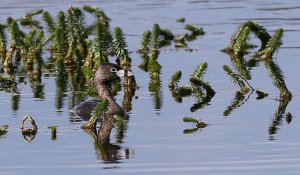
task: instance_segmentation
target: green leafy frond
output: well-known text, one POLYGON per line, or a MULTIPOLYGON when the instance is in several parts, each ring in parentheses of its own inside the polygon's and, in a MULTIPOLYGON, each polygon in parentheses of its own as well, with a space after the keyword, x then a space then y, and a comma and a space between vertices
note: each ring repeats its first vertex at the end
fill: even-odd
POLYGON ((267 44, 265 49, 262 50, 259 54, 263 59, 268 58, 272 58, 273 55, 276 51, 280 47, 282 43, 281 39, 283 34, 283 29, 281 28, 276 30, 274 36, 271 38, 270 39, 267 44))
POLYGON ((200 27, 193 25, 187 24, 185 27, 185 29, 191 32, 193 36, 194 34, 196 36, 200 35, 204 35, 206 33, 204 32, 202 27, 200 27))
POLYGON ((56 27, 55 25, 54 43, 55 51, 56 49, 59 53, 66 52, 68 46, 67 33, 67 23, 65 13, 62 11, 61 10, 58 14, 57 18, 56 27))
POLYGON ((50 13, 46 11, 46 12, 43 13, 43 19, 45 22, 47 26, 49 33, 51 33, 55 31, 55 23, 53 19, 53 18, 50 13))
POLYGON ((191 96, 193 92, 193 88, 188 86, 184 86, 186 87, 178 87, 177 90, 177 94, 182 97, 186 97, 191 96))
POLYGON ((246 22, 246 24, 250 29, 251 27, 251 32, 255 34, 261 41, 262 45, 261 44, 261 49, 265 48, 265 47, 267 43, 271 37, 263 26, 261 26, 251 21, 247 21, 249 22, 246 22))
POLYGON ((6 38, 5 29, 4 25, 0 24, 0 64, 2 59, 3 60, 5 59, 6 51, 6 44, 7 46, 6 42, 6 38))
POLYGON ((194 71, 193 75, 192 76, 196 78, 202 79, 203 75, 204 74, 206 70, 208 65, 207 62, 202 62, 204 63, 199 64, 194 71))
POLYGON ((95 65, 92 67, 98 67, 101 63, 106 62, 108 62, 108 54, 112 39, 112 37, 109 31, 108 27, 105 26, 101 23, 97 23, 96 25, 95 32, 95 36, 94 40, 89 48, 89 54, 92 54, 95 62, 95 65))
POLYGON ((172 90, 176 89, 174 88, 177 87, 182 75, 182 72, 180 71, 176 71, 178 72, 175 72, 173 76, 172 76, 170 81, 169 84, 169 88, 172 90))
POLYGON ((223 68, 226 73, 231 76, 232 81, 240 86, 242 92, 245 93, 249 92, 249 90, 250 90, 246 84, 246 83, 248 84, 245 79, 244 79, 238 74, 233 72, 231 68, 230 68, 226 65, 224 65, 223 68))
POLYGON ((239 91, 237 91, 235 95, 235 97, 232 101, 230 106, 228 106, 226 110, 223 112, 223 116, 229 116, 233 110, 237 108, 243 104, 244 102, 245 97, 243 92, 239 91))
POLYGON ((83 10, 85 10, 85 11, 90 13, 97 17, 99 22, 106 25, 107 27, 108 25, 110 20, 106 14, 105 15, 104 11, 99 8, 95 8, 90 6, 85 5, 84 7, 83 5, 83 10))
POLYGON ((10 45, 17 46, 19 44, 22 37, 21 33, 19 29, 19 27, 17 23, 13 18, 9 17, 7 20, 8 28, 9 35, 9 39, 10 45))
POLYGON ((157 50, 159 49, 159 45, 161 40, 160 36, 160 32, 161 30, 159 24, 154 24, 153 26, 152 35, 153 33, 152 38, 152 48, 153 50, 157 50))
POLYGON ((185 117, 184 116, 183 121, 186 122, 198 123, 199 120, 195 118, 191 117, 185 117))
POLYGON ((88 129, 94 129, 96 125, 96 122, 104 115, 107 110, 108 105, 108 101, 106 100, 101 100, 95 107, 92 112, 91 115, 91 117, 87 123, 82 126, 82 128, 86 129, 90 128, 88 129))
POLYGON ((120 61, 121 66, 124 67, 128 67, 125 65, 129 65, 131 62, 131 58, 129 57, 129 53, 127 49, 127 45, 125 39, 122 29, 119 27, 115 27, 114 31, 113 46, 114 53, 115 53, 120 61))
POLYGON ((152 31, 146 30, 143 35, 142 40, 140 46, 140 51, 145 52, 150 50, 149 46, 151 41, 151 32, 152 31))
POLYGON ((287 95, 291 96, 291 94, 286 85, 284 80, 284 76, 283 73, 278 65, 274 63, 275 62, 271 59, 265 59, 264 62, 265 66, 269 72, 269 76, 271 77, 274 83, 277 87, 282 95, 287 95))

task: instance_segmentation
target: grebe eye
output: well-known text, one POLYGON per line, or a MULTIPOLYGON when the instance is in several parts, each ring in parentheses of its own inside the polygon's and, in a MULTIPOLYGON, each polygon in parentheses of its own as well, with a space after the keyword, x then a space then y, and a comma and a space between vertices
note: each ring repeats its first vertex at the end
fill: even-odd
POLYGON ((118 72, 116 71, 118 70, 114 67, 110 68, 110 71, 114 73, 118 72))

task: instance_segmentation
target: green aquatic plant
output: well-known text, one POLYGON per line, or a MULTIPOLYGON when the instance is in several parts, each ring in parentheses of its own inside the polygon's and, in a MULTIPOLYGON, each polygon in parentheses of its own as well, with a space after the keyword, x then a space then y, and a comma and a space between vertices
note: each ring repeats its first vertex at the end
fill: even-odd
POLYGON ((45 22, 48 29, 49 34, 50 33, 53 33, 55 30, 55 23, 53 18, 50 13, 46 11, 46 12, 43 13, 43 19, 45 22))
POLYGON ((52 126, 47 127, 51 129, 51 140, 54 140, 52 141, 56 140, 57 136, 57 126, 53 125, 50 125, 52 126))
POLYGON ((190 134, 202 129, 206 127, 207 125, 206 123, 199 119, 198 119, 191 117, 185 117, 184 116, 183 121, 189 123, 193 123, 197 125, 193 128, 189 129, 186 129, 182 132, 185 134, 190 134))
POLYGON ((110 20, 110 18, 106 15, 104 11, 99 8, 95 8, 90 6, 85 5, 84 7, 83 5, 83 10, 92 14, 97 18, 97 21, 108 27, 110 20))
POLYGON ((54 55, 54 57, 63 58, 65 58, 69 46, 67 38, 67 21, 65 13, 63 11, 59 11, 61 12, 58 12, 57 19, 55 24, 53 40, 51 50, 53 51, 54 55))
POLYGON ((272 58, 272 57, 276 50, 278 50, 278 49, 282 43, 281 39, 283 34, 283 28, 282 30, 281 28, 276 30, 274 36, 270 38, 266 45, 266 48, 259 52, 260 57, 263 59, 272 58))
POLYGON ((225 65, 224 64, 223 69, 228 75, 230 75, 231 78, 233 82, 239 85, 240 89, 243 94, 247 94, 251 89, 253 91, 254 90, 251 86, 246 79, 245 79, 240 75, 237 73, 233 72, 231 68, 229 66, 225 65))
POLYGON ((203 76, 204 73, 207 68, 207 63, 205 62, 200 64, 195 68, 195 69, 190 80, 190 85, 186 86, 178 86, 178 84, 182 76, 181 71, 178 71, 173 74, 169 83, 169 88, 175 100, 175 101, 180 102, 182 101, 182 97, 187 97, 192 96, 196 98, 197 102, 192 106, 190 110, 193 112, 197 110, 202 108, 209 103, 211 99, 215 94, 215 92, 208 82, 204 81, 203 76))
POLYGON ((237 91, 235 94, 235 96, 231 103, 223 113, 223 116, 229 116, 233 110, 241 106, 245 103, 245 99, 247 99, 244 94, 240 91, 237 91))
POLYGON ((6 55, 6 38, 5 29, 4 31, 5 27, 5 26, 1 24, 0 25, 0 67, 5 59, 6 55))
POLYGON ((0 90, 8 89, 13 88, 17 85, 17 84, 14 79, 15 78, 5 77, 0 76, 0 90))
POLYGON ((251 21, 249 21, 240 25, 239 29, 231 40, 228 47, 225 49, 223 50, 226 51, 228 53, 233 53, 237 55, 243 55, 248 49, 253 47, 252 45, 248 43, 250 33, 252 32, 253 33, 260 39, 261 43, 261 50, 265 49, 267 43, 271 37, 270 36, 266 31, 263 26, 261 26, 251 21))
POLYGON ((269 72, 269 76, 272 78, 273 82, 277 88, 278 88, 280 92, 280 96, 287 98, 292 98, 292 94, 291 93, 288 89, 285 83, 285 82, 284 78, 283 73, 280 68, 272 59, 268 58, 269 59, 264 59, 263 62, 266 68, 269 72))
POLYGON ((91 117, 87 123, 82 126, 83 129, 92 129, 96 127, 96 125, 97 121, 101 119, 101 118, 105 113, 107 109, 108 105, 108 101, 106 100, 101 100, 96 106, 93 110, 91 114, 91 117))
POLYGON ((30 27, 34 26, 38 28, 43 28, 40 26, 40 22, 37 20, 33 19, 33 17, 42 13, 43 13, 43 10, 41 9, 36 9, 34 10, 33 10, 27 13, 20 19, 20 23, 21 25, 30 27))
POLYGON ((171 78, 171 79, 168 86, 170 90, 171 90, 173 91, 177 86, 178 88, 178 83, 179 83, 182 76, 182 72, 180 71, 176 71, 178 72, 175 72, 171 78))
POLYGON ((142 40, 141 42, 139 51, 142 52, 146 52, 150 51, 149 44, 150 46, 151 38, 151 31, 147 30, 146 30, 143 35, 142 40))
POLYGON ((5 138, 5 134, 6 135, 8 131, 7 131, 9 127, 8 125, 1 125, 0 128, 0 139, 5 138))
POLYGON ((257 97, 256 99, 262 99, 268 96, 268 93, 265 92, 260 90, 256 90, 255 93, 256 91, 257 97))
POLYGON ((113 46, 113 50, 116 55, 121 66, 127 70, 129 70, 131 66, 131 59, 129 55, 129 53, 127 49, 127 45, 125 39, 124 34, 121 28, 120 27, 116 27, 114 30, 113 46))
POLYGON ((283 119, 287 117, 292 117, 292 114, 288 112, 286 114, 286 109, 288 104, 290 103, 291 99, 292 98, 287 98, 283 96, 282 95, 279 99, 279 104, 277 110, 276 110, 272 121, 268 129, 269 137, 270 140, 274 140, 275 135, 283 124, 283 119))

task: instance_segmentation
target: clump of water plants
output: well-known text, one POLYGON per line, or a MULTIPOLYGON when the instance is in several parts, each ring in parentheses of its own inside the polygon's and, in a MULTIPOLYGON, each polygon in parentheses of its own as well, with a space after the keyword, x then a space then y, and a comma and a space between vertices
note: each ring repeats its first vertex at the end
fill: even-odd
POLYGON ((178 86, 178 84, 180 80, 182 75, 181 71, 177 71, 171 78, 170 82, 169 83, 169 88, 172 93, 172 95, 177 102, 181 102, 183 97, 194 96, 197 100, 197 102, 192 106, 190 110, 193 112, 197 110, 202 108, 209 103, 212 98, 215 94, 215 92, 208 82, 207 82, 203 79, 203 75, 205 71, 207 68, 207 63, 205 62, 200 64, 196 67, 196 68, 193 74, 190 79, 190 85, 186 86, 178 86))
POLYGON ((9 127, 8 125, 1 125, 0 128, 0 139, 3 138, 5 138, 5 134, 6 135, 8 131, 7 131, 9 127))
POLYGON ((281 44, 281 39, 283 35, 283 29, 280 28, 276 30, 274 35, 272 37, 264 28, 264 27, 257 24, 249 20, 248 22, 241 24, 238 30, 235 35, 231 40, 227 48, 223 49, 230 56, 232 61, 237 69, 241 74, 241 75, 247 79, 251 78, 248 70, 247 70, 244 57, 248 52, 254 45, 249 43, 249 36, 251 32, 260 39, 261 43, 260 49, 256 52, 255 56, 259 61, 263 62, 265 66, 269 72, 270 77, 272 78, 274 83, 278 88, 280 92, 280 96, 284 98, 291 98, 292 96, 291 92, 288 89, 283 78, 283 74, 278 65, 275 64, 273 60, 273 54, 277 51, 281 44))
POLYGON ((190 129, 186 129, 182 132, 185 134, 190 134, 200 130, 206 127, 207 125, 206 123, 199 119, 198 119, 191 117, 185 117, 184 116, 183 121, 189 123, 194 123, 195 125, 195 127, 190 129))
POLYGON ((96 125, 97 121, 101 120, 101 117, 105 115, 105 113, 107 110, 108 105, 108 101, 106 100, 100 100, 100 101, 93 110, 91 116, 91 117, 87 123, 82 126, 83 129, 95 129, 96 127, 96 125))
POLYGON ((51 129, 51 138, 53 141, 56 140, 57 136, 57 126, 53 125, 50 125, 52 126, 47 127, 51 129))

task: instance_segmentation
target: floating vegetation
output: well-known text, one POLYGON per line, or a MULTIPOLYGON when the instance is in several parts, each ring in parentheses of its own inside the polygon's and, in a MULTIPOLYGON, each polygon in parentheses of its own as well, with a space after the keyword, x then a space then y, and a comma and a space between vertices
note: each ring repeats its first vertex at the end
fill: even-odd
POLYGON ((198 119, 191 117, 184 117, 183 120, 184 122, 193 123, 197 125, 193 128, 189 129, 186 129, 182 132, 185 134, 190 134, 200 130, 203 128, 204 128, 208 125, 206 123, 199 119, 198 119))
POLYGON ((51 129, 51 137, 52 135, 51 139, 53 140, 56 140, 57 136, 57 126, 51 125, 52 126, 47 127, 51 129))
POLYGON ((179 36, 175 39, 175 47, 179 48, 183 48, 187 47, 187 45, 186 41, 192 41, 196 40, 199 36, 203 36, 205 33, 202 27, 194 26, 196 25, 187 24, 186 26, 185 24, 185 29, 189 31, 189 33, 184 33, 179 36))
POLYGON ((215 92, 208 82, 204 81, 203 76, 204 73, 207 68, 207 63, 205 62, 200 64, 196 67, 196 68, 191 78, 190 79, 190 85, 188 86, 181 86, 183 87, 178 86, 178 84, 180 80, 182 75, 181 71, 178 71, 173 74, 169 83, 169 88, 172 94, 172 95, 177 102, 181 103, 183 97, 194 96, 197 100, 197 102, 192 106, 190 110, 193 112, 197 110, 202 108, 209 103, 211 99, 215 94, 215 92))
POLYGON ((108 105, 108 101, 106 100, 100 100, 100 101, 93 110, 91 116, 91 117, 87 123, 86 123, 81 127, 84 129, 92 129, 96 128, 96 125, 97 121, 101 120, 101 116, 102 118, 103 116, 106 112, 108 105))
MULTIPOLYGON (((282 43, 281 39, 283 34, 283 29, 277 29, 272 37, 267 32, 264 27, 257 24, 249 20, 248 22, 241 24, 238 30, 226 49, 222 49, 230 56, 232 61, 237 69, 245 79, 251 79, 249 72, 246 67, 244 56, 248 51, 250 49, 254 47, 248 42, 250 33, 254 33, 261 41, 261 46, 259 50, 255 55, 261 62, 263 62, 268 71, 270 76, 280 92, 280 96, 287 98, 292 98, 292 94, 288 89, 283 78, 283 74, 278 65, 274 63, 273 59, 273 55, 278 49, 282 43)), ((239 84, 241 88, 244 87, 242 82, 235 78, 235 81, 239 84)), ((228 66, 225 71, 229 71, 228 66)))
POLYGON ((5 134, 6 135, 8 131, 7 131, 9 127, 8 125, 1 125, 0 128, 0 139, 5 138, 5 134))
POLYGON ((260 90, 256 90, 255 93, 256 91, 257 97, 256 99, 262 99, 268 96, 268 93, 265 92, 260 90))
POLYGON ((13 78, 3 77, 0 76, 0 91, 3 90, 7 90, 12 88, 16 88, 17 83, 15 82, 13 78))
POLYGON ((233 72, 231 68, 229 68, 226 64, 225 66, 224 64, 223 69, 228 75, 230 75, 231 78, 233 82, 239 85, 240 89, 240 90, 242 93, 243 94, 247 94, 250 90, 252 91, 254 90, 251 86, 246 79, 245 79, 240 75, 237 73, 233 72))

